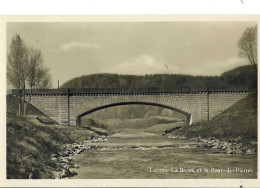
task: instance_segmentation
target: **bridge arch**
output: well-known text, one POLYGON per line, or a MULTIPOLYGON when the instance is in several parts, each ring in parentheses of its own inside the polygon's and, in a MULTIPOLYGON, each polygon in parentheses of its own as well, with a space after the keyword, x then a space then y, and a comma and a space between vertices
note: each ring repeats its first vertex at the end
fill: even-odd
POLYGON ((187 124, 190 125, 192 124, 192 115, 189 113, 177 108, 174 108, 174 107, 162 104, 155 103, 149 102, 139 102, 133 101, 135 102, 121 102, 109 104, 97 107, 86 111, 76 116, 76 126, 80 126, 81 124, 81 118, 87 115, 100 110, 112 107, 126 105, 134 105, 138 104, 143 105, 147 105, 160 107, 172 110, 180 113, 185 115, 187 118, 187 124))

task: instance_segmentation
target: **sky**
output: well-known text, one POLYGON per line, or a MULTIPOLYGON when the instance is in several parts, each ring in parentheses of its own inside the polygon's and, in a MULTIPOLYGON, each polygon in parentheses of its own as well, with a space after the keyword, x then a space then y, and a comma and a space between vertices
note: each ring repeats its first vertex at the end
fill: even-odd
POLYGON ((56 88, 59 79, 60 85, 73 78, 91 74, 100 73, 137 74, 137 75, 152 74, 183 74, 215 76, 236 67, 249 64, 248 60, 244 58, 238 57, 238 49, 237 44, 239 39, 247 27, 251 27, 257 24, 253 22, 80 22, 69 23, 67 22, 51 23, 37 22, 21 22, 19 23, 7 23, 7 54, 13 36, 18 33, 27 45, 40 50, 44 57, 44 65, 50 69, 50 73, 52 77, 53 87, 56 88))

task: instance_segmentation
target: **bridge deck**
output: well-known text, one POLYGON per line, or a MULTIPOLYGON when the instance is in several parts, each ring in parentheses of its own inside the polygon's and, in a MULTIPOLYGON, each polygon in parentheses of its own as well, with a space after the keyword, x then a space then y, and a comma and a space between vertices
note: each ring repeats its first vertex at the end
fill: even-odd
MULTIPOLYGON (((34 89, 32 90, 26 89, 25 92, 26 95, 32 94, 33 95, 153 95, 174 94, 188 94, 215 93, 247 93, 250 91, 246 90, 242 91, 238 90, 185 90, 175 90, 167 88, 140 88, 136 90, 130 89, 124 89, 124 90, 113 88, 106 88, 102 89, 92 88, 83 88, 77 89, 73 88, 71 89, 34 89)), ((12 89, 12 94, 16 95, 21 94, 24 92, 21 90, 16 89, 12 89)))

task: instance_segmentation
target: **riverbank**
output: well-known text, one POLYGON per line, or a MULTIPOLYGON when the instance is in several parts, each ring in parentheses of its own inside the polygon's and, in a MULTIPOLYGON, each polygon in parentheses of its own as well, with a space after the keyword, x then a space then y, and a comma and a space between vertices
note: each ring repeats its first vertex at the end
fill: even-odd
POLYGON ((76 155, 79 155, 88 150, 95 150, 98 148, 94 145, 91 145, 87 146, 83 143, 92 143, 103 142, 107 142, 107 140, 105 136, 101 135, 102 136, 91 136, 87 139, 80 143, 67 144, 63 146, 63 149, 61 153, 57 153, 53 154, 51 159, 57 163, 60 167, 59 169, 53 169, 54 171, 55 179, 60 179, 69 178, 74 176, 77 175, 77 171, 76 173, 75 170, 81 168, 76 164, 72 158, 76 155))
POLYGON ((67 149, 63 147, 75 143, 81 143, 88 138, 100 135, 94 131, 89 130, 85 128, 59 125, 52 122, 45 117, 40 115, 31 115, 24 117, 20 117, 8 112, 7 115, 7 179, 52 179, 56 177, 56 172, 66 170, 67 166, 60 165, 66 161, 71 162, 69 156, 62 156, 67 149), (56 156, 60 160, 53 160, 56 156))
POLYGON ((196 123, 193 125, 188 126, 184 126, 177 130, 172 131, 166 135, 171 138, 185 139, 199 142, 206 143, 209 148, 220 149, 224 151, 229 154, 241 153, 249 155, 257 155, 257 97, 256 93, 251 93, 250 95, 243 99, 238 102, 226 110, 222 113, 212 119, 208 121, 196 123))
POLYGON ((198 142, 205 143, 204 148, 209 148, 221 150, 225 151, 228 154, 240 154, 253 155, 257 155, 257 142, 245 143, 243 143, 235 141, 223 139, 209 138, 203 138, 199 137, 187 138, 183 135, 177 135, 173 133, 168 133, 164 135, 168 137, 168 138, 172 138, 177 139, 194 141, 198 142))

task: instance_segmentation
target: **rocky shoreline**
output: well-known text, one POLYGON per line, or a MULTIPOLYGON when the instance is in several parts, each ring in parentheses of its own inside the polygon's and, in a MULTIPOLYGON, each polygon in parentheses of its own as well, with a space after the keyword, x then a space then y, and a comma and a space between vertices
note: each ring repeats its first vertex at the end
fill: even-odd
POLYGON ((69 144, 64 145, 63 149, 61 153, 57 153, 53 154, 51 160, 56 162, 58 164, 58 168, 54 171, 55 177, 55 179, 60 179, 69 178, 73 176, 77 175, 77 172, 73 171, 73 169, 78 169, 79 167, 78 165, 73 162, 72 156, 81 154, 86 151, 89 150, 93 149, 97 149, 96 146, 84 146, 83 143, 87 143, 104 142, 108 142, 108 140, 104 137, 106 136, 95 136, 97 137, 92 136, 85 140, 81 143, 77 143, 69 144))
POLYGON ((248 143, 244 143, 237 141, 240 139, 232 140, 225 139, 209 138, 200 138, 202 137, 187 138, 186 136, 182 135, 178 135, 171 133, 162 134, 169 138, 174 138, 184 140, 194 141, 202 143, 205 143, 204 147, 207 148, 217 149, 226 151, 227 154, 240 154, 253 155, 257 155, 257 142, 248 143))

